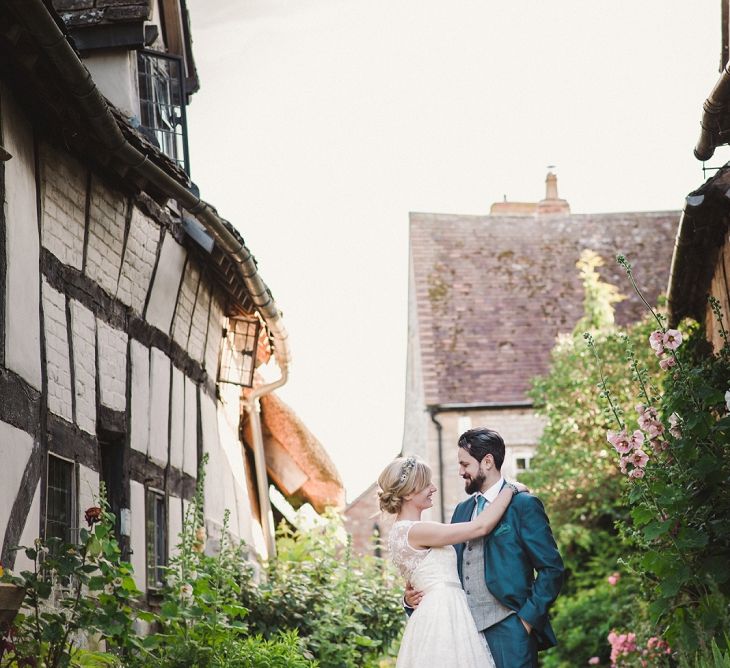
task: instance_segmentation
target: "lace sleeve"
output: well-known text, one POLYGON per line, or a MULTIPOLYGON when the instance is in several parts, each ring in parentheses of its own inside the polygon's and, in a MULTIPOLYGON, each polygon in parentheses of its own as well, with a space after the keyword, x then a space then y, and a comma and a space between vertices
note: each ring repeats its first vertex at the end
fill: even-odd
POLYGON ((403 577, 408 580, 416 569, 424 557, 430 552, 430 548, 419 550, 412 547, 408 541, 408 535, 412 526, 417 522, 411 521, 398 521, 392 527, 389 538, 389 551, 393 562, 403 577))

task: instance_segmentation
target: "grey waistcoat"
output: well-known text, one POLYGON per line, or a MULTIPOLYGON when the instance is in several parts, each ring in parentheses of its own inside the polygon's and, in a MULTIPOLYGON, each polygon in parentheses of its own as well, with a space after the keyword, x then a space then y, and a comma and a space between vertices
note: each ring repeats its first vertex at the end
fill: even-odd
POLYGON ((501 621, 515 612, 501 603, 491 594, 485 582, 484 543, 484 537, 468 542, 463 554, 463 584, 470 610, 475 621, 478 630, 481 631, 501 621))

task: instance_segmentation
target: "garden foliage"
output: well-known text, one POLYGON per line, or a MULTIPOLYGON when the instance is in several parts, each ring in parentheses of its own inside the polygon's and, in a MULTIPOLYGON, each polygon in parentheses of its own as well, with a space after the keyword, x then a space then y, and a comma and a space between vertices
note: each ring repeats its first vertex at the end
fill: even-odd
POLYGON ((26 588, 25 605, 10 629, 5 629, 0 640, 0 666, 58 668, 70 666, 106 666, 176 668, 315 668, 374 666, 399 633, 402 612, 391 591, 393 575, 381 560, 356 557, 338 537, 342 522, 333 514, 311 533, 279 529, 279 557, 267 565, 266 576, 259 583, 258 568, 249 558, 246 545, 229 541, 226 518, 218 552, 208 555, 202 513, 204 474, 202 467, 196 496, 187 511, 176 555, 171 559, 164 588, 153 595, 150 606, 143 606, 143 595, 137 590, 131 566, 122 560, 113 529, 115 519, 104 502, 88 512, 90 527, 81 531, 79 546, 38 542, 24 549, 35 569, 17 574, 6 572, 1 579, 26 588), (94 643, 107 652, 90 650, 94 643))
MULTIPOLYGON (((730 346, 716 353, 712 351, 698 325, 684 322, 679 330, 668 329, 661 313, 647 304, 647 319, 626 329, 613 326, 610 306, 618 297, 616 290, 600 281, 596 268, 601 263, 590 253, 579 264, 587 295, 586 316, 571 336, 563 337, 555 347, 550 374, 535 381, 532 397, 548 421, 532 469, 524 478, 546 502, 568 570, 568 581, 552 612, 560 645, 545 656, 544 665, 551 668, 585 665, 639 666, 684 665, 720 666, 727 640, 721 631, 728 621, 730 544, 730 466, 729 431, 730 346)), ((632 285, 637 289, 630 264, 620 257, 632 285)))

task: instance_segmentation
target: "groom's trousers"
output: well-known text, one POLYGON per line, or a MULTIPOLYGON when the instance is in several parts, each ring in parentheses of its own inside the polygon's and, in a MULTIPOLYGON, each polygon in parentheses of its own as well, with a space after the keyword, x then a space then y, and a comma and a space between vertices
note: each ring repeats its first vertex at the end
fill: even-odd
POLYGON ((484 630, 483 634, 489 646, 497 668, 537 668, 538 664, 537 651, 537 644, 533 634, 528 634, 517 614, 512 614, 500 622, 484 630))

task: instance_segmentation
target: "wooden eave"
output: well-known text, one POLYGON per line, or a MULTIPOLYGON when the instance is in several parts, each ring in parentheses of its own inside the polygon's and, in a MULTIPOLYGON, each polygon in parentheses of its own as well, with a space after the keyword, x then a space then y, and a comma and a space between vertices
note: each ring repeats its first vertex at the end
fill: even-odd
POLYGON ((723 167, 702 186, 687 197, 687 204, 683 213, 678 232, 672 262, 672 267, 668 292, 669 325, 675 326, 684 318, 689 317, 702 321, 707 308, 707 299, 718 256, 730 227, 730 163, 723 167))

